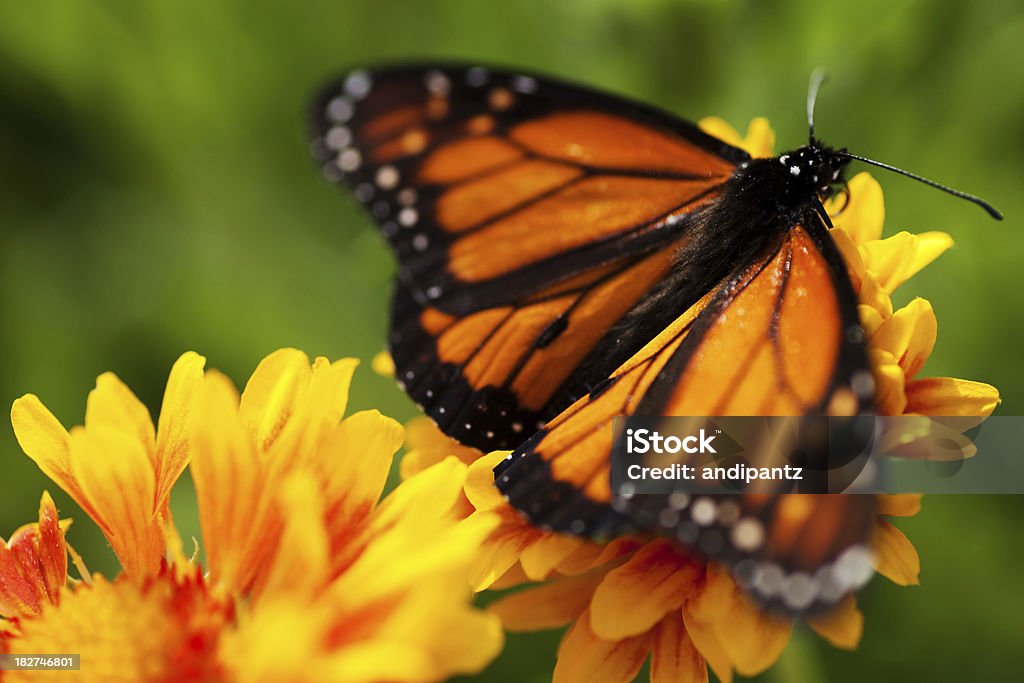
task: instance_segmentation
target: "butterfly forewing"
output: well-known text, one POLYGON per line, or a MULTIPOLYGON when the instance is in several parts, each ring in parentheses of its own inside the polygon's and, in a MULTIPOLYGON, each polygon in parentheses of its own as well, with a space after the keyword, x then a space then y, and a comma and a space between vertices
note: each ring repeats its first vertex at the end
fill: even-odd
POLYGON ((651 108, 545 79, 500 71, 458 67, 357 70, 325 89, 314 110, 315 147, 328 177, 346 182, 375 218, 399 257, 399 284, 395 292, 390 346, 400 382, 449 435, 483 449, 513 446, 607 375, 647 340, 615 331, 617 327, 657 329, 688 305, 680 296, 666 307, 650 307, 651 293, 668 277, 675 254, 686 241, 691 217, 714 201, 720 187, 747 155, 668 115, 651 108))

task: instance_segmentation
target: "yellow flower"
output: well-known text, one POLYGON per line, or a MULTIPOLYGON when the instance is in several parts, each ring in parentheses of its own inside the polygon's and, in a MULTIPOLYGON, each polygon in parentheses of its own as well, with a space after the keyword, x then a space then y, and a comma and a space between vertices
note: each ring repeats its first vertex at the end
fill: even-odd
MULTIPOLYGON (((650 655, 653 683, 707 680, 709 667, 721 680, 731 681, 734 674, 755 675, 773 664, 787 645, 793 621, 763 612, 740 590, 722 566, 693 556, 664 540, 620 538, 602 546, 574 537, 544 532, 532 526, 506 504, 493 485, 492 470, 506 452, 483 455, 459 445, 418 419, 409 435, 410 463, 403 462, 402 475, 410 475, 447 454, 457 453, 461 461, 472 462, 464 489, 477 514, 497 514, 502 521, 485 541, 472 578, 477 590, 534 584, 490 605, 509 631, 531 631, 568 626, 560 646, 554 674, 555 682, 630 681, 650 655)), ((966 415, 986 418, 998 402, 998 391, 986 384, 948 378, 919 379, 918 374, 934 345, 937 325, 929 303, 921 298, 896 311, 889 297, 895 288, 945 251, 953 243, 945 233, 900 234, 881 240, 884 211, 881 188, 864 172, 850 180, 848 203, 841 197, 826 204, 836 228, 831 231, 846 261, 861 302, 859 313, 868 336, 870 360, 879 385, 878 410, 884 414, 966 415)), ((877 571, 899 585, 916 585, 921 564, 915 548, 889 518, 916 515, 920 509, 920 495, 881 496, 879 515, 872 543, 877 571)), ((833 612, 806 620, 813 630, 837 647, 853 649, 862 637, 863 616, 850 595, 833 612)), ((745 138, 719 119, 706 119, 700 124, 709 132, 758 156, 770 156, 775 137, 766 119, 754 119, 745 138)))
MULTIPOLYGON (((372 410, 344 416, 355 360, 310 362, 302 352, 285 348, 263 359, 240 396, 231 381, 217 372, 202 373, 203 358, 187 353, 174 365, 156 431, 140 401, 111 374, 101 376, 88 401, 86 426, 67 433, 34 395, 16 401, 11 415, 22 448, 102 526, 125 571, 111 582, 80 567, 82 581, 69 586, 63 532, 51 500, 44 495, 39 524, 18 530, 0 554, 0 612, 7 620, 0 648, 13 653, 80 652, 86 681, 432 681, 482 669, 502 647, 499 619, 472 607, 468 573, 481 541, 496 527, 496 515, 468 515, 462 490, 467 467, 453 457, 438 461, 379 500, 403 431, 400 425, 372 410), (196 488, 208 570, 185 556, 167 510, 167 494, 189 461, 196 488)), ((47 680, 34 671, 30 680, 47 680)))
POLYGON ((15 402, 10 416, 19 442, 24 452, 88 514, 103 531, 127 574, 139 578, 157 573, 162 555, 170 489, 188 464, 188 419, 192 395, 201 380, 205 359, 194 353, 186 353, 173 366, 166 388, 158 426, 155 430, 148 410, 112 372, 101 375, 87 401, 85 426, 67 431, 34 394, 28 394, 15 402))

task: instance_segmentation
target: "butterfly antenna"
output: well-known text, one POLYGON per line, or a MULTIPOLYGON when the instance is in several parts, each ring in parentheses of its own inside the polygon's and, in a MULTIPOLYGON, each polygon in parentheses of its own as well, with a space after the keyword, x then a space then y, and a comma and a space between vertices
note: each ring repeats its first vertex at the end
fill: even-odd
POLYGON ((1003 220, 1003 215, 998 210, 986 201, 976 196, 954 189, 913 173, 888 164, 846 152, 836 152, 836 156, 858 161, 888 170, 923 183, 929 186, 959 198, 966 200, 979 206, 996 220, 1003 220))
POLYGON ((823 84, 827 77, 827 73, 824 68, 819 67, 812 72, 810 79, 807 101, 807 118, 809 129, 809 141, 812 145, 815 141, 814 128, 814 112, 816 100, 819 92, 823 84))

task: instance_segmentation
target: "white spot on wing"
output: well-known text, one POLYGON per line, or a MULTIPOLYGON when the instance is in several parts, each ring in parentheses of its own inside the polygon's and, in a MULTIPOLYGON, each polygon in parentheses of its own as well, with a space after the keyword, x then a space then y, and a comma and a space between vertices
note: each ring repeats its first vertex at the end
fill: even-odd
POLYGON ((424 85, 431 94, 438 97, 445 97, 450 91, 451 85, 447 76, 439 70, 433 69, 426 72, 424 76, 424 85))
POLYGON ((352 135, 350 129, 345 126, 338 125, 330 128, 325 137, 325 142, 328 148, 338 151, 348 147, 352 141, 352 135))
POLYGON ((399 173, 395 167, 391 165, 384 165, 377 170, 376 177, 376 182, 379 187, 385 190, 390 190, 397 186, 399 179, 399 173))
POLYGON ((362 69, 351 72, 345 80, 344 86, 345 92, 353 98, 357 100, 363 99, 370 91, 372 87, 372 81, 369 72, 362 69))
POLYGON ((398 203, 404 206, 409 206, 415 203, 417 199, 417 191, 413 188, 404 188, 398 192, 397 197, 398 203))
POLYGON ((360 167, 362 160, 361 153, 355 149, 350 148, 344 150, 338 155, 337 162, 340 169, 345 172, 352 172, 356 170, 360 167))
POLYGON ((535 78, 519 75, 514 78, 512 82, 512 88, 518 92, 530 94, 536 91, 538 87, 538 83, 535 78))
POLYGON ((398 220, 401 225, 405 227, 410 227, 416 224, 418 218, 418 214, 416 210, 410 207, 405 207, 398 213, 398 220))
POLYGON ((696 500, 690 509, 691 516, 694 522, 701 526, 708 526, 714 522, 717 514, 717 505, 711 498, 703 497, 696 500))
POLYGON ((481 67, 471 67, 466 74, 466 82, 471 86, 477 87, 486 84, 489 79, 489 74, 487 70, 481 67))
POLYGON ((755 551, 760 547, 764 540, 764 530, 762 525, 757 519, 747 517, 738 521, 731 531, 731 540, 734 546, 742 551, 749 552, 755 551))
POLYGON ((348 121, 354 113, 354 106, 351 98, 343 95, 334 98, 329 102, 326 108, 326 113, 329 119, 338 123, 344 123, 348 121))

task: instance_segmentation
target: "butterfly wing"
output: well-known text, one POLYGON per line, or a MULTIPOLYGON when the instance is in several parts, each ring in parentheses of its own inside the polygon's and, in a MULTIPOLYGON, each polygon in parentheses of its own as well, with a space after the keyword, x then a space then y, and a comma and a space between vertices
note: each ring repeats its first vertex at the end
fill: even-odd
POLYGON ((713 203, 737 164, 747 161, 747 154, 701 132, 697 127, 650 107, 539 77, 458 65, 358 70, 326 88, 314 107, 314 150, 328 178, 345 183, 373 215, 399 258, 398 284, 394 296, 390 347, 403 387, 450 436, 483 449, 513 446, 603 379, 712 285, 697 278, 674 288, 671 302, 653 305, 679 278, 675 256, 692 238, 692 217, 713 203))
POLYGON ((810 210, 800 221, 774 233, 757 257, 745 262, 618 369, 600 389, 577 401, 525 443, 495 470, 499 489, 534 522, 557 530, 601 536, 651 530, 671 534, 697 550, 735 565, 738 577, 762 600, 793 612, 833 603, 871 575, 863 545, 872 527, 875 502, 871 495, 743 495, 699 498, 646 495, 613 499, 609 483, 614 418, 623 415, 851 415, 870 410, 873 387, 856 310, 856 300, 840 255, 817 214, 810 210))

